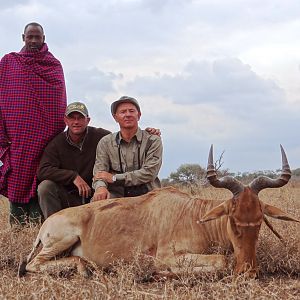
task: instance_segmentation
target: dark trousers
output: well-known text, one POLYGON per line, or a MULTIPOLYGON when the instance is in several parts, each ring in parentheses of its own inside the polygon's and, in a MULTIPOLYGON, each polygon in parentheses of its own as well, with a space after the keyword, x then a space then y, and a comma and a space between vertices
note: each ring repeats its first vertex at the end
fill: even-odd
POLYGON ((78 191, 75 187, 73 191, 68 191, 64 186, 49 180, 43 180, 38 186, 38 199, 41 210, 45 219, 51 215, 65 208, 77 206, 87 203, 91 200, 89 199, 83 199, 78 193, 78 191))
POLYGON ((30 203, 16 203, 10 202, 10 212, 9 221, 12 226, 15 225, 21 225, 23 226, 32 223, 36 224, 41 223, 42 219, 42 212, 39 205, 37 197, 35 198, 31 198, 29 202, 30 203))

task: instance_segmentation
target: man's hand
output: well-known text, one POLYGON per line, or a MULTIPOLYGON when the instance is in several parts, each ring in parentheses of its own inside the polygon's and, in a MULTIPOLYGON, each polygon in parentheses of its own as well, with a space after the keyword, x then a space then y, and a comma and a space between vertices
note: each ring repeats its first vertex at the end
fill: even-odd
POLYGON ((153 128, 147 127, 145 130, 150 133, 150 134, 155 135, 161 136, 161 132, 160 129, 153 128))
POLYGON ((91 189, 89 185, 83 180, 81 176, 77 175, 73 182, 74 184, 78 189, 79 195, 85 198, 89 198, 87 197, 91 195, 91 189))
POLYGON ((99 187, 95 192, 92 199, 91 198, 91 202, 95 202, 96 201, 108 199, 110 195, 109 192, 106 187, 99 187))
POLYGON ((108 183, 113 183, 113 174, 110 173, 105 171, 101 171, 97 172, 94 176, 94 181, 97 180, 102 180, 108 183))

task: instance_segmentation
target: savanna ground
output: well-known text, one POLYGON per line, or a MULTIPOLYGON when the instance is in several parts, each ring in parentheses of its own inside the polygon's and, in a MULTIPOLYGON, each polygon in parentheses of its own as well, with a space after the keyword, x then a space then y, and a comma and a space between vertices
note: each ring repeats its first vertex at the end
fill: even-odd
MULTIPOLYGON (((286 299, 300 299, 300 224, 296 223, 269 219, 273 226, 285 239, 285 245, 279 241, 267 227, 263 224, 260 236, 257 255, 260 268, 259 278, 250 280, 242 276, 235 277, 232 273, 233 259, 232 254, 228 253, 229 267, 222 272, 216 273, 192 275, 190 266, 184 266, 184 275, 176 279, 172 279, 156 281, 151 279, 152 267, 151 262, 137 259, 129 265, 118 261, 109 272, 93 266, 91 276, 86 280, 71 270, 64 272, 58 271, 51 274, 28 274, 24 277, 18 279, 17 272, 20 259, 27 256, 40 226, 29 226, 19 230, 11 229, 8 223, 8 204, 6 199, 0 196, 0 299, 286 299)), ((300 219, 300 188, 290 183, 281 189, 266 189, 260 193, 261 200, 276 206, 300 219)), ((191 192, 207 199, 228 199, 231 194, 224 189, 200 188, 191 192)), ((225 249, 214 249, 221 252, 225 249)))

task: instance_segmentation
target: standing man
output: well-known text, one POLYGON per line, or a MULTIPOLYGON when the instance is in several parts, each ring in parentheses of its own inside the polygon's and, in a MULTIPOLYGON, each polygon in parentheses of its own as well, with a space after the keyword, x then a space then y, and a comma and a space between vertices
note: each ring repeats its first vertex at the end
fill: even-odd
POLYGON ((68 105, 65 113, 64 120, 68 129, 55 137, 46 147, 41 160, 38 172, 38 178, 41 182, 38 187, 39 203, 45 219, 54 213, 64 208, 81 205, 89 202, 92 195, 92 188, 93 168, 95 159, 97 144, 101 138, 110 133, 108 130, 88 126, 90 119, 88 110, 84 104, 80 102, 75 102, 68 105))
POLYGON ((162 154, 163 148, 160 136, 149 134, 147 131, 139 129, 138 122, 141 116, 141 109, 136 99, 126 96, 124 96, 111 104, 111 112, 115 120, 119 125, 120 131, 108 135, 101 139, 97 147, 94 169, 94 175, 93 186, 95 190, 93 201, 101 200, 109 198, 137 196, 144 194, 153 189, 160 186, 160 181, 157 177, 162 163, 162 154))
POLYGON ((29 23, 25 27, 22 37, 25 44, 20 52, 13 52, 6 55, 0 61, 0 178, 0 194, 7 196, 10 202, 10 224, 19 223, 26 224, 28 220, 40 219, 40 210, 36 196, 37 180, 37 168, 44 148, 53 137, 64 130, 65 126, 63 119, 66 106, 66 94, 63 70, 61 64, 48 50, 43 29, 39 23, 29 23))

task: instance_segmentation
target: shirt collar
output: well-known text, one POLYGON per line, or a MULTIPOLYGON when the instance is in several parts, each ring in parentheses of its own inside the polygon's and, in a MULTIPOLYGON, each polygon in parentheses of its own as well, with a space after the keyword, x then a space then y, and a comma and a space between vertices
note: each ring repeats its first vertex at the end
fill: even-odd
POLYGON ((82 147, 85 140, 87 136, 88 132, 88 127, 87 127, 84 135, 80 143, 78 144, 74 143, 71 139, 69 134, 69 130, 68 128, 65 134, 66 134, 66 139, 69 144, 78 148, 81 150, 82 150, 82 147))
MULTIPOLYGON (((137 131, 133 137, 134 139, 134 136, 139 143, 141 143, 142 142, 143 134, 142 130, 138 127, 137 131)), ((122 140, 123 140, 121 136, 120 131, 116 133, 116 143, 119 144, 120 144, 122 140)))

